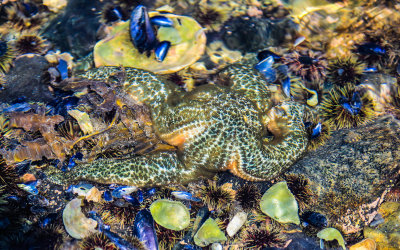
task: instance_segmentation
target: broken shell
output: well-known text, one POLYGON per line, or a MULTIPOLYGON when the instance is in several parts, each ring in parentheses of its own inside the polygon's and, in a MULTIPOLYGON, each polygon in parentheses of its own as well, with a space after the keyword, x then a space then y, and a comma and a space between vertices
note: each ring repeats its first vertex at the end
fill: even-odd
POLYGON ((226 241, 227 239, 225 235, 220 229, 215 221, 211 217, 204 222, 204 223, 197 232, 194 237, 194 241, 196 245, 201 247, 205 247, 213 243, 222 242, 226 241))
POLYGON ((165 199, 157 200, 151 204, 150 209, 151 214, 156 222, 158 224, 168 229, 177 231, 182 230, 189 226, 190 222, 190 214, 186 206, 182 203, 177 201, 173 201, 165 199))
POLYGON ((296 200, 294 196, 288 188, 287 183, 284 181, 275 184, 266 191, 262 198, 260 203, 261 211, 266 214, 270 217, 281 223, 294 223, 298 225, 300 224, 300 220, 298 214, 298 205, 296 200))
POLYGON ((247 220, 247 213, 243 212, 237 212, 227 226, 226 231, 229 236, 232 237, 235 235, 244 224, 247 220))
POLYGON ((161 62, 157 61, 153 52, 148 58, 146 53, 141 54, 134 46, 129 35, 129 21, 117 23, 111 29, 107 37, 96 44, 94 48, 94 61, 96 67, 105 66, 117 66, 132 67, 146 70, 161 74, 169 74, 180 70, 196 62, 201 57, 205 50, 206 44, 206 38, 204 30, 197 21, 190 17, 186 16, 181 16, 167 13, 149 12, 149 17, 158 16, 163 16, 168 18, 174 22, 173 27, 159 27, 157 30, 157 40, 162 41, 170 41, 172 45, 169 49, 167 57, 161 62))
POLYGON ((66 230, 69 235, 76 239, 81 239, 93 233, 98 232, 95 229, 97 225, 96 221, 88 218, 82 213, 81 209, 82 199, 76 198, 68 202, 63 211, 63 222, 66 230))
MULTIPOLYGON (((325 228, 317 233, 317 237, 321 239, 321 244, 323 246, 323 242, 322 240, 329 241, 337 240, 338 244, 345 250, 346 249, 345 244, 345 242, 342 235, 341 234, 337 229, 333 228, 325 228)), ((321 247, 321 249, 324 248, 322 247, 321 247)))

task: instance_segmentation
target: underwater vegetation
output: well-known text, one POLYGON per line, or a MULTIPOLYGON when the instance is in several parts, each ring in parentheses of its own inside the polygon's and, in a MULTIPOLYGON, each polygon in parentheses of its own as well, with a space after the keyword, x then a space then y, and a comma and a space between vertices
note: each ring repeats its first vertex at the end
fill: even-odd
POLYGON ((336 88, 330 91, 329 95, 325 97, 322 106, 322 112, 321 116, 328 122, 336 129, 356 127, 365 123, 374 117, 375 113, 375 104, 374 100, 370 97, 368 93, 363 94, 357 91, 354 87, 346 85, 345 87, 340 88, 336 88))

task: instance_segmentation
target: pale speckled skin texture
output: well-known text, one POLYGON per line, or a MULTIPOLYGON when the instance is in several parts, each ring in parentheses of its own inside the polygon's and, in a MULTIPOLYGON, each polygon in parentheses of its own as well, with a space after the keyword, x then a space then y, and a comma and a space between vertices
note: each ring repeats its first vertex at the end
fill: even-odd
POLYGON ((304 107, 292 102, 285 103, 272 109, 273 113, 280 113, 279 116, 287 119, 285 136, 278 142, 265 140, 266 127, 270 121, 271 108, 270 93, 263 78, 251 66, 238 64, 229 67, 222 73, 230 78, 230 86, 204 85, 189 93, 185 93, 179 90, 172 84, 162 82, 153 74, 139 69, 125 68, 123 75, 119 67, 105 67, 91 70, 81 75, 83 78, 112 81, 117 78, 123 82, 121 88, 126 98, 142 103, 150 107, 152 119, 156 133, 162 140, 177 147, 177 152, 164 152, 124 159, 105 159, 78 166, 67 173, 54 173, 49 177, 53 180, 88 180, 101 183, 116 183, 141 187, 146 186, 165 185, 173 183, 186 183, 200 178, 213 176, 217 171, 229 169, 232 173, 249 180, 264 180, 273 178, 291 166, 305 151, 308 141, 302 120, 304 107))

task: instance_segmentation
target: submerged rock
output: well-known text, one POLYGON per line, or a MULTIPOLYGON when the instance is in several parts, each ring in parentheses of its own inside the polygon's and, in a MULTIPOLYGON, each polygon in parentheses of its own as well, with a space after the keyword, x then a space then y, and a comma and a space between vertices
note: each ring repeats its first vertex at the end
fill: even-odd
POLYGON ((383 215, 384 219, 384 223, 380 224, 376 228, 366 227, 364 229, 364 237, 369 238, 375 241, 378 249, 400 249, 400 231, 399 227, 400 223, 400 203, 394 202, 384 202, 378 211, 383 215))
POLYGON ((298 213, 298 205, 296 200, 294 196, 288 188, 287 183, 284 181, 276 184, 269 188, 263 196, 260 203, 261 211, 277 221, 281 223, 294 223, 298 225, 300 224, 300 221, 298 213))
POLYGON ((319 147, 316 151, 311 152, 293 166, 289 172, 291 174, 301 174, 308 178, 310 187, 317 197, 314 203, 313 210, 326 215, 331 222, 336 224, 345 234, 357 232, 372 221, 376 214, 379 206, 383 201, 387 188, 391 186, 399 175, 400 147, 400 122, 390 116, 383 116, 363 126, 350 129, 344 129, 333 132, 331 137, 324 146, 319 147), (356 133, 360 135, 360 140, 346 140, 346 136, 350 133, 356 133))

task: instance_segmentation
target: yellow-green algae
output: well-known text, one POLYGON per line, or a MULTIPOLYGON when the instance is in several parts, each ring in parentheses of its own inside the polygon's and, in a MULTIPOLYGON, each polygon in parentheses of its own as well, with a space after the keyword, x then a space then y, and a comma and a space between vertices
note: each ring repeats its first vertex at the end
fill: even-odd
POLYGON ((270 217, 281 223, 294 223, 298 225, 300 224, 300 220, 298 214, 298 205, 296 200, 294 196, 288 188, 287 183, 284 181, 275 184, 266 191, 262 198, 260 203, 261 211, 266 214, 270 217))
POLYGON ((179 231, 184 229, 189 226, 190 222, 190 214, 186 206, 180 202, 176 201, 173 201, 165 199, 161 199, 153 202, 150 207, 150 211, 155 221, 160 225, 168 229, 179 231))
POLYGON ((153 51, 148 57, 146 52, 141 54, 134 46, 131 40, 129 32, 129 27, 130 21, 122 22, 114 25, 111 29, 107 37, 97 43, 94 48, 94 61, 96 67, 105 66, 118 66, 131 67, 151 71, 155 73, 164 74, 172 73, 180 70, 196 62, 205 51, 206 42, 206 38, 204 30, 193 18, 186 16, 182 16, 166 13, 150 12, 148 16, 165 16, 172 20, 174 24, 173 27, 160 27, 157 31, 157 39, 160 41, 171 41, 171 46, 169 49, 166 57, 163 62, 158 62, 153 51))
POLYGON ((318 232, 317 237, 326 241, 330 241, 337 240, 338 244, 344 249, 346 249, 345 244, 345 242, 341 234, 337 229, 333 228, 326 228, 318 232))
POLYGON ((201 247, 205 247, 213 243, 226 241, 227 239, 225 235, 220 229, 217 224, 216 221, 211 218, 208 218, 204 223, 197 232, 194 237, 194 241, 196 245, 201 247))

